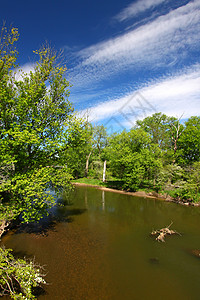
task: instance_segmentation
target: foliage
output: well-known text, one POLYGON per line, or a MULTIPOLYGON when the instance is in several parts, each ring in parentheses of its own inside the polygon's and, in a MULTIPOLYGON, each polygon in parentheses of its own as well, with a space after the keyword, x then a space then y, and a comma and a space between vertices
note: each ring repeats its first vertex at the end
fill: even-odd
POLYGON ((185 122, 185 129, 180 138, 178 142, 177 161, 180 165, 185 166, 190 165, 194 162, 200 160, 200 117, 194 116, 190 118, 185 122))
POLYGON ((72 173, 73 177, 78 178, 89 175, 98 178, 102 177, 102 166, 103 150, 106 146, 107 142, 107 135, 105 127, 103 125, 99 126, 94 126, 84 119, 73 118, 72 120, 70 119, 67 125, 69 129, 65 132, 64 137, 68 145, 70 140, 70 148, 60 154, 64 165, 65 164, 68 166, 72 173), (86 173, 86 163, 88 161, 88 169, 86 173), (89 166, 90 162, 90 168, 89 166))
POLYGON ((128 133, 124 131, 120 134, 112 136, 109 141, 109 146, 106 150, 107 156, 110 161, 111 170, 113 171, 113 175, 120 179, 124 181, 124 188, 133 190, 137 190, 141 186, 145 179, 151 180, 156 175, 157 171, 161 164, 159 157, 160 150, 152 142, 150 137, 148 133, 141 129, 133 129, 128 133))
POLYGON ((169 149, 172 147, 171 130, 172 124, 177 120, 173 117, 169 117, 164 114, 160 113, 156 113, 151 116, 147 117, 143 120, 139 120, 135 123, 137 123, 137 127, 141 128, 150 134, 152 138, 152 142, 157 145, 162 149, 169 149))
POLYGON ((11 298, 15 300, 30 299, 36 299, 33 293, 33 288, 40 286, 46 283, 44 279, 44 275, 42 273, 42 268, 34 263, 34 261, 28 261, 24 259, 15 259, 12 254, 12 249, 6 249, 0 248, 0 296, 10 294, 11 298))
POLYGON ((196 187, 196 192, 200 192, 200 161, 198 161, 194 163, 193 164, 190 168, 189 166, 189 170, 187 170, 188 175, 188 179, 189 183, 194 184, 196 187))
POLYGON ((121 190, 123 187, 123 182, 119 180, 115 179, 117 178, 113 178, 110 180, 105 181, 107 182, 103 182, 101 178, 101 180, 92 178, 80 178, 72 181, 74 183, 83 183, 89 185, 96 185, 104 187, 116 189, 121 190))
POLYGON ((98 180, 102 179, 103 169, 103 162, 100 160, 95 160, 93 159, 90 165, 89 176, 90 177, 92 177, 96 179, 100 179, 98 180))
MULTIPOLYGON (((192 165, 185 168, 182 167, 177 165, 171 165, 167 166, 169 167, 168 173, 166 172, 164 177, 165 179, 165 183, 163 180, 162 185, 163 189, 168 192, 171 196, 178 199, 178 200, 191 201, 197 202, 200 201, 200 162, 198 162, 200 161, 196 162, 192 165)), ((161 179, 162 181, 163 177, 162 171, 160 181, 161 179)))
POLYGON ((173 189, 169 191, 167 191, 171 197, 172 197, 178 200, 188 202, 199 202, 200 200, 200 193, 196 193, 194 185, 189 185, 191 184, 186 183, 183 187, 175 189, 173 189))
POLYGON ((184 199, 188 199, 193 200, 196 202, 200 201, 200 161, 196 161, 198 162, 192 163, 194 164, 186 168, 187 176, 187 181, 181 192, 181 197, 184 199))
MULTIPOLYGON (((157 113, 141 121, 137 121, 137 126, 128 132, 125 131, 111 136, 108 140, 108 144, 103 149, 103 156, 108 162, 109 170, 112 176, 122 182, 121 186, 126 190, 150 189, 160 191, 165 190, 175 197, 195 201, 199 201, 199 162, 200 148, 199 144, 200 138, 200 128, 199 117, 192 117, 182 125, 179 119, 167 116, 161 113, 157 113), (192 163, 196 160, 196 164, 192 163)), ((96 174, 89 173, 97 178, 96 174)))
POLYGON ((81 178, 71 181, 77 183, 82 183, 91 185, 95 185, 106 186, 106 184, 101 181, 103 180, 100 180, 92 178, 81 178))
POLYGON ((134 191, 140 189, 162 191, 169 192, 172 196, 193 201, 198 201, 199 197, 199 175, 198 166, 200 151, 199 141, 200 137, 199 117, 192 117, 182 125, 180 120, 173 117, 169 117, 161 113, 157 113, 141 121, 137 121, 137 126, 128 132, 124 131, 118 134, 114 134, 108 138, 103 127, 90 127, 90 136, 88 140, 88 161, 90 158, 89 178, 102 179, 103 161, 107 160, 107 186, 109 186, 111 179, 117 180, 120 188, 134 191), (196 164, 192 163, 196 161, 196 164))
MULTIPOLYGON (((65 139, 64 144, 70 144, 70 147, 65 151, 61 152, 61 158, 63 162, 63 164, 67 165, 71 171, 72 175, 76 178, 83 177, 85 173, 85 169, 86 159, 92 148, 91 145, 92 133, 93 135, 91 123, 90 124, 83 119, 72 118, 74 119, 68 121, 68 129, 65 133, 64 138, 65 139)), ((65 145, 64 148, 65 150, 65 145)))
MULTIPOLYGON (((14 44, 18 38, 18 32, 16 28, 7 29, 3 27, 0 38, 0 166, 0 237, 12 220, 18 219, 22 222, 32 222, 37 221, 43 217, 55 203, 55 197, 48 191, 52 188, 59 193, 62 187, 69 190, 71 186, 69 181, 72 179, 69 161, 65 160, 67 153, 85 143, 86 138, 85 131, 81 129, 82 122, 73 116, 73 108, 68 100, 69 94, 69 83, 65 77, 66 68, 61 62, 57 54, 47 44, 34 53, 39 57, 34 66, 34 70, 27 74, 20 71, 15 72, 17 53, 14 44)), ((13 299, 34 299, 33 288, 45 282, 40 272, 41 268, 30 261, 14 258, 10 250, 0 249, 0 284, 1 294, 10 294, 13 299)))
POLYGON ((99 158, 103 150, 107 145, 107 140, 108 136, 107 135, 106 128, 102 125, 96 125, 98 126, 93 126, 93 131, 92 142, 94 151, 95 151, 95 149, 98 154, 99 158))
POLYGON ((86 161, 85 176, 91 176, 97 179, 98 179, 102 178, 103 168, 103 160, 105 160, 104 153, 104 149, 106 148, 107 144, 107 140, 108 136, 107 135, 106 128, 102 125, 98 125, 96 126, 92 126, 90 127, 91 133, 90 140, 88 144, 89 145, 88 149, 88 153, 86 157, 86 161))
POLYGON ((185 177, 185 173, 184 169, 180 166, 176 164, 170 164, 163 166, 159 171, 159 172, 157 180, 158 184, 163 188, 169 188, 175 185, 175 186, 180 185, 183 180, 184 183, 185 177))
POLYGON ((15 66, 17 51, 14 45, 14 44, 18 39, 19 35, 18 33, 18 29, 13 27, 8 30, 7 29, 4 25, 1 30, 0 37, 0 79, 1 81, 6 74, 7 76, 7 74, 11 68, 15 66))
POLYGON ((103 125, 95 126, 89 123, 87 119, 79 119, 79 124, 76 122, 75 130, 73 134, 76 136, 76 140, 80 143, 71 143, 70 149, 64 153, 65 164, 66 163, 72 171, 73 176, 77 178, 85 176, 85 177, 89 176, 93 176, 96 178, 102 177, 102 160, 104 159, 103 155, 103 151, 107 144, 107 135, 105 127, 103 125))
POLYGON ((0 97, 0 134, 1 138, 0 145, 0 196, 1 200, 0 209, 0 220, 5 218, 11 220, 20 216, 23 222, 37 221, 45 214, 47 214, 50 207, 56 202, 53 196, 45 192, 50 186, 59 191, 60 187, 69 185, 71 177, 69 168, 63 164, 60 153, 69 149, 72 139, 76 140, 76 136, 70 133, 70 138, 66 141, 67 131, 70 132, 69 125, 69 121, 73 119, 73 108, 68 100, 69 92, 69 83, 65 77, 66 67, 60 64, 56 53, 48 45, 35 52, 38 58, 33 71, 28 74, 20 73, 21 77, 17 80, 16 75, 12 68, 15 67, 16 54, 16 50, 13 50, 13 43, 18 39, 18 31, 12 27, 9 34, 4 27, 1 41, 0 62, 1 66, 0 97))

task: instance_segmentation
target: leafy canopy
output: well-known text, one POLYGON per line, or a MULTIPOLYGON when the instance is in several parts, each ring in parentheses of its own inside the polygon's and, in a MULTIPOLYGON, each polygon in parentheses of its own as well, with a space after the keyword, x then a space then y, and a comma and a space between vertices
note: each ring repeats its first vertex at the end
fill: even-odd
POLYGON ((124 183, 124 188, 133 190, 137 190, 142 184, 145 179, 152 180, 157 172, 157 169, 161 167, 161 162, 159 158, 160 154, 160 150, 158 146, 152 143, 150 135, 141 129, 133 129, 128 132, 123 131, 122 133, 112 136, 109 141, 109 145, 105 151, 108 158, 110 162, 110 167, 113 173, 116 178, 121 179, 124 183))
POLYGON ((0 189, 1 205, 0 203, 1 220, 6 219, 12 219, 20 216, 24 222, 39 220, 55 202, 54 196, 47 192, 48 187, 54 187, 57 191, 62 186, 67 186, 71 178, 70 173, 67 167, 61 164, 61 155, 58 154, 69 148, 69 144, 66 140, 66 131, 71 131, 68 125, 73 116, 73 108, 68 100, 69 94, 69 83, 65 77, 66 67, 59 63, 58 56, 48 45, 35 52, 38 57, 38 59, 34 66, 34 70, 27 74, 20 72, 20 79, 17 80, 16 72, 13 71, 16 60, 17 52, 13 44, 18 38, 18 30, 12 27, 9 32, 3 27, 1 36, 0 55, 0 132, 1 139, 0 144, 0 189))

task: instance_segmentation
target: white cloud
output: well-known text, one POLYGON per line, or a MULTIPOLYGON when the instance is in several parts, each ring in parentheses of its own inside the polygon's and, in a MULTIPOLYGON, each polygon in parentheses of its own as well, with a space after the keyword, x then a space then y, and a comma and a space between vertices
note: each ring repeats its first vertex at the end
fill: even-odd
MULTIPOLYGON (((164 80, 155 82, 150 84, 144 88, 133 92, 123 97, 100 103, 92 108, 90 109, 89 116, 90 120, 95 122, 113 117, 116 119, 119 118, 124 118, 124 124, 130 127, 137 118, 142 118, 155 112, 155 111, 164 113, 171 116, 179 117, 183 114, 184 119, 194 115, 199 115, 200 111, 200 66, 199 64, 188 70, 185 70, 185 73, 181 75, 170 76, 164 80), (139 92, 139 100, 137 99, 139 92), (128 120, 127 122, 126 116, 128 116, 128 120), (132 117, 130 113, 132 110, 132 117)), ((85 114, 85 111, 81 112, 85 114)))
POLYGON ((25 64, 19 68, 18 68, 15 70, 16 74, 15 76, 16 80, 21 81, 19 80, 23 80, 23 74, 30 74, 30 72, 34 72, 35 64, 31 63, 26 63, 28 64, 25 64))
POLYGON ((131 18, 132 17, 136 16, 139 13, 141 13, 151 8, 153 8, 160 4, 164 2, 166 2, 166 0, 137 0, 139 1, 135 2, 132 3, 121 11, 115 18, 117 20, 121 22, 131 18))
POLYGON ((200 35, 197 33, 200 32, 200 1, 196 0, 174 10, 163 16, 159 17, 153 21, 129 32, 82 50, 79 53, 83 60, 71 71, 72 83, 76 86, 81 86, 90 85, 94 82, 98 82, 107 78, 118 75, 122 72, 136 70, 140 68, 152 68, 172 65, 185 58, 189 50, 196 50, 200 45, 200 35))

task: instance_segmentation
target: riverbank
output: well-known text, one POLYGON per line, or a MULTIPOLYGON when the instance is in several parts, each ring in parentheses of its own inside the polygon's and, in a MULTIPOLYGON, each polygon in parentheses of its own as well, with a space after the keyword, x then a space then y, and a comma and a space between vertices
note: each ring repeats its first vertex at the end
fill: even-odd
MULTIPOLYGON (((141 197, 156 198, 158 198, 152 195, 150 195, 143 191, 133 192, 129 192, 121 190, 113 189, 114 188, 109 188, 102 186, 91 184, 76 182, 72 182, 72 184, 76 186, 76 185, 79 186, 87 186, 95 188, 101 190, 111 192, 122 194, 133 195, 131 196, 141 197)), ((162 199, 161 197, 160 199, 162 199)))
POLYGON ((187 206, 193 206, 197 207, 200 206, 200 202, 198 203, 194 203, 190 201, 184 201, 180 199, 177 199, 172 197, 168 194, 167 193, 161 194, 154 191, 146 192, 147 191, 142 191, 130 192, 113 188, 110 188, 102 185, 103 184, 102 181, 100 186, 100 184, 96 184, 100 181, 96 180, 93 180, 94 183, 96 181, 97 183, 93 184, 85 182, 79 182, 74 180, 72 183, 73 185, 78 186, 86 186, 91 187, 104 191, 112 192, 122 194, 130 195, 135 197, 139 197, 148 198, 166 201, 167 202, 171 202, 187 206))

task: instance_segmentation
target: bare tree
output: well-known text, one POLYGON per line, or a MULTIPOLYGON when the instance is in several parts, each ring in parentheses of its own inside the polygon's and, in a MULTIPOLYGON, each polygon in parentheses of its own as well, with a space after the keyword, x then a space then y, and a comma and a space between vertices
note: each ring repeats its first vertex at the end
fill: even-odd
POLYGON ((185 128, 182 127, 184 126, 180 123, 180 119, 181 119, 183 115, 181 115, 181 117, 177 120, 176 124, 172 123, 171 124, 171 135, 172 141, 174 145, 173 151, 174 149, 174 154, 176 153, 177 149, 177 142, 185 128), (173 129, 174 127, 174 131, 173 129))

